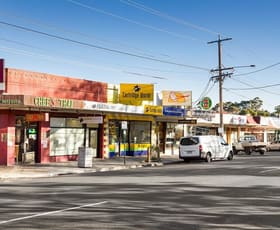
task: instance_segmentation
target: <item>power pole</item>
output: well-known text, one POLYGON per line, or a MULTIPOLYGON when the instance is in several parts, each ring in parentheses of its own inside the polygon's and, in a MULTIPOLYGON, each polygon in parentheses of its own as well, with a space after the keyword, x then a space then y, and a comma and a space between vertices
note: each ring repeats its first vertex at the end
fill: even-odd
POLYGON ((219 34, 218 39, 218 40, 208 42, 208 44, 217 43, 218 45, 218 76, 217 76, 219 83, 219 108, 220 118, 219 131, 218 131, 221 136, 223 136, 224 132, 223 115, 223 93, 222 89, 224 77, 225 76, 222 71, 224 70, 222 67, 222 62, 221 47, 221 43, 224 41, 232 40, 232 38, 229 38, 221 39, 219 34))

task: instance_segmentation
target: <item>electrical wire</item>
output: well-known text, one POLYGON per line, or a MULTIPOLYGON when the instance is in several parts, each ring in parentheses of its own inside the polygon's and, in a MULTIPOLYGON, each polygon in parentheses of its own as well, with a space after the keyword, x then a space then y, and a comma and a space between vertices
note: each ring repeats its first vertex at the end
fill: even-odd
POLYGON ((278 86, 280 86, 280 82, 279 84, 274 84, 257 87, 245 88, 228 88, 226 89, 233 90, 252 90, 261 89, 273 87, 278 86))
MULTIPOLYGON (((112 45, 116 45, 116 44, 121 47, 132 49, 138 52, 142 55, 148 56, 151 57, 155 57, 155 55, 150 53, 142 49, 128 45, 124 43, 118 42, 113 42, 103 38, 101 39, 97 38, 97 37, 86 34, 72 30, 66 29, 59 27, 56 25, 52 25, 44 23, 40 21, 21 16, 14 14, 14 13, 11 15, 5 11, 6 12, 1 11, 1 9, 0 8, 1 14, 2 15, 7 15, 20 20, 20 21, 24 21, 28 23, 29 25, 32 24, 38 26, 43 27, 65 33, 69 33, 73 34, 89 39, 93 39, 98 41, 99 42, 112 45)), ((165 57, 169 57, 169 55, 162 53, 163 54, 158 54, 165 57)))
POLYGON ((126 21, 130 23, 136 24, 136 25, 151 29, 156 31, 165 33, 176 37, 185 39, 198 40, 198 39, 193 37, 180 34, 163 29, 159 28, 149 25, 129 19, 125 17, 120 16, 106 11, 96 8, 74 0, 65 0, 79 6, 86 8, 90 10, 110 16, 116 18, 126 21))
MULTIPOLYGON (((237 79, 231 78, 229 78, 240 83, 244 85, 246 85, 252 88, 258 88, 252 85, 237 79)), ((257 89, 264 92, 265 92, 269 94, 278 95, 280 95, 279 93, 275 93, 275 92, 268 91, 262 88, 257 89)))
POLYGON ((178 63, 170 61, 154 58, 149 57, 119 50, 115 49, 108 48, 103 46, 100 46, 88 43, 79 41, 64 37, 44 32, 25 27, 14 24, 8 23, 9 22, 0 21, 0 25, 1 24, 29 32, 35 33, 49 37, 54 38, 61 40, 66 41, 77 44, 106 51, 115 53, 129 56, 138 58, 157 62, 184 67, 197 69, 209 72, 211 70, 206 68, 180 63, 178 63))
POLYGON ((18 54, 26 56, 34 57, 57 62, 70 64, 73 65, 79 65, 91 68, 99 68, 108 71, 122 73, 128 74, 141 77, 146 77, 164 80, 168 80, 167 79, 166 77, 161 77, 153 75, 151 75, 143 73, 135 72, 131 72, 123 70, 94 65, 79 61, 75 61, 62 58, 58 57, 41 54, 35 53, 29 51, 16 49, 8 47, 0 46, 0 50, 11 53, 18 54))
POLYGON ((184 25, 201 31, 216 35, 221 35, 220 33, 213 31, 201 26, 196 25, 185 20, 180 19, 162 12, 158 10, 154 9, 143 4, 141 4, 131 0, 121 0, 119 1, 125 4, 139 9, 149 13, 174 22, 178 24, 184 25))
POLYGON ((235 76, 243 76, 252 74, 266 70, 274 67, 278 65, 280 65, 280 62, 279 62, 272 64, 261 69, 254 71, 241 74, 235 74, 235 76))

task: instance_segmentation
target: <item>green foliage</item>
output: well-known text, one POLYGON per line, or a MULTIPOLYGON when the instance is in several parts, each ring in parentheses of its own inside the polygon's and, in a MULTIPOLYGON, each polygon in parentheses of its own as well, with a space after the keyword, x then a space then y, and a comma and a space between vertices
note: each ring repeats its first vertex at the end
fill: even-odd
MULTIPOLYGON (((236 102, 225 102, 223 103, 223 107, 224 111, 230 113, 235 114, 244 115, 261 116, 270 116, 271 114, 270 112, 261 109, 263 102, 259 97, 255 97, 254 99, 246 101, 236 102)), ((212 108, 213 111, 218 112, 219 112, 219 103, 212 108)), ((277 108, 280 114, 280 104, 277 108)))

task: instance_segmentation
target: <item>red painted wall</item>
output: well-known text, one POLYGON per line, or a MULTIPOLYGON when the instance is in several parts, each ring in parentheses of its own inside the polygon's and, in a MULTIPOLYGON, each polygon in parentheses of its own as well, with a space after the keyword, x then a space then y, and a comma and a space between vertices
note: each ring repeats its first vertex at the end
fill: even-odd
POLYGON ((14 69, 6 68, 6 93, 11 94, 16 94, 48 97, 61 98, 83 100, 102 102, 107 102, 107 83, 86 80, 66 77, 48 74, 14 69))
POLYGON ((8 113, 4 114, 0 114, 0 161, 0 165, 12 166, 15 162, 15 115, 11 113, 8 113))
POLYGON ((50 131, 50 122, 39 122, 39 128, 38 126, 39 131, 38 140, 38 150, 39 158, 37 163, 46 163, 50 162, 49 156, 50 148, 50 137, 49 139, 50 131))

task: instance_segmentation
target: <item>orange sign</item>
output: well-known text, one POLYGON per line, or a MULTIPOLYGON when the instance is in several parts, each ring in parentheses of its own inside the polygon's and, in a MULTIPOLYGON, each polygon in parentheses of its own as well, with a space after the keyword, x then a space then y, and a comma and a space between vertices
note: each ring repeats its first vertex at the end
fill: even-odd
POLYGON ((46 121, 49 121, 49 113, 37 113, 35 114, 25 114, 25 120, 28 122, 46 121))
POLYGON ((173 106, 171 105, 178 106, 186 106, 191 107, 192 103, 192 95, 191 91, 162 91, 162 105, 165 106, 173 106))

